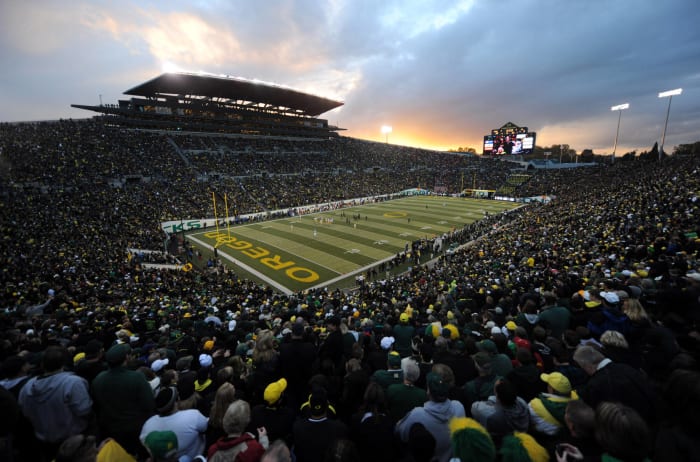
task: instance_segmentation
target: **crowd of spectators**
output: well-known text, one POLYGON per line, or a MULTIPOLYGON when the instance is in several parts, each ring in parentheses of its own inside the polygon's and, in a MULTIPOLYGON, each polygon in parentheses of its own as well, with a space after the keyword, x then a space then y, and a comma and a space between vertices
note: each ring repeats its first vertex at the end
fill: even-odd
POLYGON ((288 207, 433 185, 438 177, 452 192, 461 189, 460 169, 479 168, 478 180, 492 190, 509 174, 506 163, 346 139, 302 143, 205 137, 119 130, 93 120, 0 125, 2 267, 0 399, 4 417, 0 435, 2 460, 190 460, 207 457, 211 460, 417 460, 698 460, 700 432, 694 413, 700 406, 700 263, 700 157, 696 154, 623 162, 604 168, 535 173, 529 193, 556 192, 556 200, 487 218, 453 233, 448 239, 464 246, 396 277, 371 279, 353 290, 314 290, 285 296, 260 283, 240 278, 230 271, 145 269, 125 249, 164 250, 160 220, 209 215, 211 190, 236 198, 238 213, 288 207))

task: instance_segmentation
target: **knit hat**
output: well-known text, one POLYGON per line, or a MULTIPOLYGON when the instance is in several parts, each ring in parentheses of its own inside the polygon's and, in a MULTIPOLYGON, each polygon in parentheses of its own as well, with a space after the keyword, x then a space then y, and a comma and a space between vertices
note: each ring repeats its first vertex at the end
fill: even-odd
POLYGON ((169 411, 175 403, 178 397, 178 393, 176 387, 168 387, 160 390, 155 398, 155 403, 156 409, 159 413, 163 413, 169 411))
POLYGON ((79 352, 81 353, 77 353, 73 358, 73 363, 74 365, 81 361, 85 359, 86 355, 84 352, 79 352))
POLYGON ((499 453, 501 457, 501 462, 549 462, 549 455, 546 449, 542 446, 529 434, 520 432, 514 432, 513 434, 505 436, 502 441, 499 453))
POLYGON ((571 392, 571 385, 569 379, 565 376, 559 372, 553 372, 549 374, 544 373, 540 375, 541 380, 549 385, 558 393, 565 395, 569 395, 571 392))
POLYGON ((510 331, 516 331, 514 330, 518 327, 517 326, 515 322, 511 320, 512 321, 508 321, 505 325, 506 329, 510 331))
POLYGON ((395 368, 399 368, 401 365, 401 358, 399 353, 395 351, 393 351, 388 354, 387 362, 390 367, 395 368))
POLYGON ((177 453, 178 449, 178 443, 176 434, 171 431, 152 431, 145 437, 144 444, 153 458, 159 460, 169 459, 177 453))
POLYGON ((208 340, 204 343, 203 348, 205 351, 209 351, 213 350, 214 346, 214 341, 212 340, 208 340))
POLYGON ((281 378, 281 379, 275 382, 271 383, 265 388, 264 393, 264 400, 270 405, 276 403, 280 398, 287 387, 287 381, 285 378, 281 378))
POLYGON ((432 323, 426 326, 425 333, 426 336, 431 336, 435 338, 439 337, 442 331, 442 328, 439 322, 435 322, 437 323, 432 323))
POLYGON ((400 322, 408 322, 409 320, 409 315, 406 313, 404 312, 400 314, 400 322))
POLYGON ((479 462, 491 462, 495 460, 496 453, 496 449, 492 440, 488 432, 482 425, 472 418, 460 417, 455 417, 449 420, 449 426, 454 456, 460 460, 464 461, 479 462))
POLYGON ((458 339, 460 335, 459 330, 456 325, 450 324, 448 324, 444 326, 444 328, 443 333, 446 329, 449 333, 450 334, 446 337, 454 340, 458 339))

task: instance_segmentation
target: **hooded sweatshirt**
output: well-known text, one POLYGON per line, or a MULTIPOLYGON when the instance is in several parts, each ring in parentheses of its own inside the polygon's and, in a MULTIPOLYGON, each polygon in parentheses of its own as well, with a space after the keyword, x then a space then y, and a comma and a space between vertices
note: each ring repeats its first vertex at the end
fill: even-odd
POLYGON ((89 415, 92 409, 92 401, 89 394, 87 381, 71 372, 60 372, 46 376, 41 376, 30 379, 21 390, 18 401, 24 415, 32 422, 37 438, 45 442, 59 442, 70 436, 83 432, 87 428, 89 415))
POLYGON ((503 407, 497 400, 496 396, 491 396, 488 400, 474 403, 471 410, 472 416, 484 426, 495 439, 500 441, 501 437, 514 431, 523 432, 527 432, 530 424, 530 416, 528 404, 521 398, 517 397, 514 405, 509 407, 503 407))
POLYGON ((463 405, 457 401, 448 400, 441 402, 429 401, 425 403, 423 407, 418 407, 409 412, 402 420, 397 423, 395 432, 403 442, 407 442, 411 426, 416 423, 421 423, 432 434, 436 441, 434 457, 441 462, 448 462, 452 456, 452 449, 448 422, 453 417, 465 417, 465 411, 463 405))

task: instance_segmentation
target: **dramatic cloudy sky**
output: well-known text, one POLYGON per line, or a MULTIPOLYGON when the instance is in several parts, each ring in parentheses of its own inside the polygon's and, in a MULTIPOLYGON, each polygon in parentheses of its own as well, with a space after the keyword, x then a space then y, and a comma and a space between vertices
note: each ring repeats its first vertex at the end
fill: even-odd
POLYGON ((577 151, 590 147, 599 153, 612 152, 618 117, 609 107, 625 102, 631 105, 622 115, 618 153, 649 148, 661 138, 669 99, 658 99, 657 92, 683 87, 683 95, 673 97, 665 147, 700 140, 700 2, 696 0, 268 0, 115 1, 83 0, 0 0, 0 122, 91 116, 88 112, 70 108, 71 103, 115 103, 126 90, 169 69, 220 73, 272 82, 344 101, 344 106, 321 116, 347 129, 345 135, 382 141, 381 125, 392 125, 389 142, 437 148, 481 147, 483 135, 509 121, 538 133, 537 145, 569 144, 577 151))

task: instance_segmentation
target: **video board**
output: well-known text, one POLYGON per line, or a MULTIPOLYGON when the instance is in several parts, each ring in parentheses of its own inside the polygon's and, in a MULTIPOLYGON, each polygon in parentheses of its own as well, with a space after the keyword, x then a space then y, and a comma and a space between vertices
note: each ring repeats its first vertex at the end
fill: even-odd
POLYGON ((499 156, 506 155, 516 155, 531 154, 535 148, 536 132, 529 132, 527 127, 518 127, 510 122, 498 129, 493 129, 490 135, 484 136, 483 155, 490 155, 499 156))

